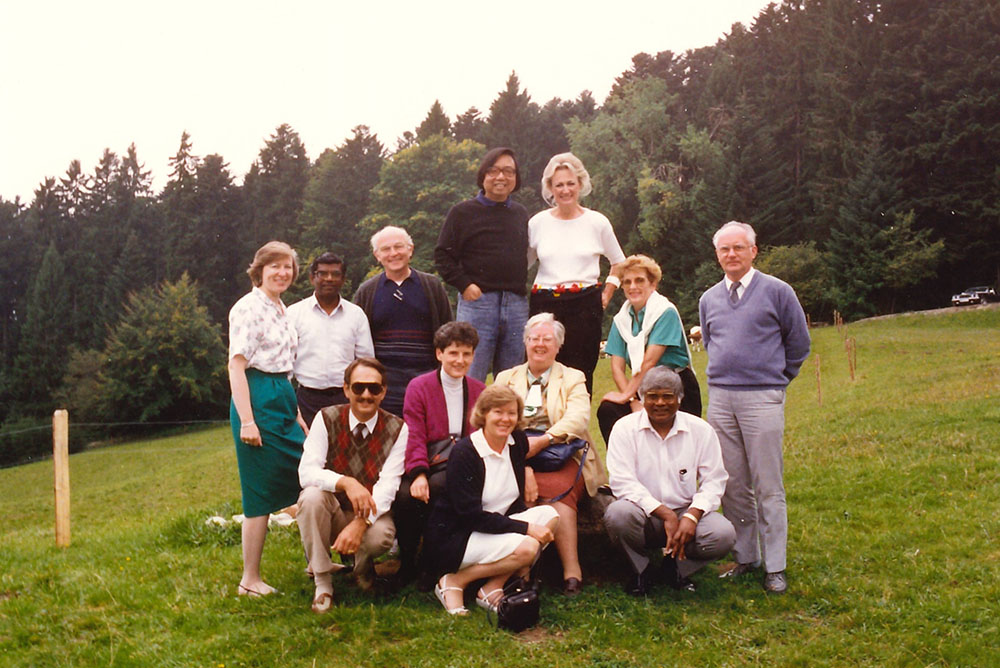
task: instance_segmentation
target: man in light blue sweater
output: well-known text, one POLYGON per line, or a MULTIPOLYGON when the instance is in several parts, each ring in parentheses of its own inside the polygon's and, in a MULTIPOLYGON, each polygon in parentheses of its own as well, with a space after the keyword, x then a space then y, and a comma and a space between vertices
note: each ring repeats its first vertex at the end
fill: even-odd
POLYGON ((786 564, 787 523, 782 454, 785 390, 809 354, 810 340, 805 315, 792 288, 781 280, 753 269, 752 263, 757 254, 756 235, 751 225, 733 221, 722 226, 712 238, 725 278, 702 294, 699 309, 703 340, 709 359, 707 371, 709 398, 707 419, 719 436, 724 463, 729 477, 722 503, 724 513, 737 530, 733 552, 737 565, 721 577, 737 577, 755 569, 763 561, 765 572, 764 589, 778 594, 787 591, 786 564))

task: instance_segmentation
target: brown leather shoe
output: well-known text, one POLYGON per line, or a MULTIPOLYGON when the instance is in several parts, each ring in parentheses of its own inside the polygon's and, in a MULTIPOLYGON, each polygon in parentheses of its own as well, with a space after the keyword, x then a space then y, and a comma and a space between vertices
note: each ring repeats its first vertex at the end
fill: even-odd
POLYGON ((579 594, 582 590, 583 584, 580 579, 571 576, 564 581, 563 593, 568 597, 573 597, 579 594))

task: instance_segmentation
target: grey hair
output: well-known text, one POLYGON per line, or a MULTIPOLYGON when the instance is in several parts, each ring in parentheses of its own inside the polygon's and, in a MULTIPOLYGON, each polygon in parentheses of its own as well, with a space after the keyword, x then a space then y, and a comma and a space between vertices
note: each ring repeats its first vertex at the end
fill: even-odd
POLYGON ((389 225, 384 227, 371 236, 370 243, 371 243, 373 252, 378 249, 378 240, 384 235, 388 233, 401 233, 410 247, 414 246, 412 238, 408 232, 403 228, 389 225))
POLYGON ((644 397, 649 390, 666 389, 672 391, 677 397, 679 401, 683 399, 684 394, 682 381, 679 375, 673 370, 668 367, 660 366, 656 366, 646 372, 641 381, 639 391, 640 397, 644 397))
POLYGON ((580 182, 580 198, 592 193, 592 183, 590 177, 581 160, 569 152, 555 155, 550 160, 544 170, 541 183, 541 193, 543 200, 551 206, 554 202, 554 196, 551 189, 551 180, 556 170, 564 167, 570 169, 580 182))
POLYGON ((532 329, 537 326, 543 324, 551 324, 555 338, 560 348, 563 344, 565 339, 565 326, 555 318, 554 314, 547 312, 542 312, 531 317, 526 323, 523 335, 523 342, 527 346, 529 336, 532 329))
POLYGON ((745 234, 751 247, 756 245, 756 233, 754 229, 751 225, 737 221, 730 221, 721 226, 713 236, 713 247, 718 247, 718 239, 725 231, 731 228, 736 228, 742 230, 745 234))

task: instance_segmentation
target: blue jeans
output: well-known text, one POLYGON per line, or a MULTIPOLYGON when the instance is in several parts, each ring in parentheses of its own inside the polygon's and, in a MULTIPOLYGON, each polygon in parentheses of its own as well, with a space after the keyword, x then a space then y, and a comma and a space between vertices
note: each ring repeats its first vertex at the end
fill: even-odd
POLYGON ((483 292, 479 299, 467 302, 459 293, 456 320, 468 322, 477 329, 479 341, 469 372, 470 376, 484 382, 492 367, 494 376, 504 370, 523 363, 525 358, 525 348, 523 340, 523 333, 529 310, 527 297, 510 292, 483 292))

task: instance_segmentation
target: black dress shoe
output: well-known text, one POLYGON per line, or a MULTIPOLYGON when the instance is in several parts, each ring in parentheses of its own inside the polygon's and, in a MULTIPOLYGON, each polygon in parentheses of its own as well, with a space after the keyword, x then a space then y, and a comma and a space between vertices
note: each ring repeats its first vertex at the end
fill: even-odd
POLYGON ((765 575, 763 586, 765 591, 769 593, 782 594, 786 592, 788 587, 787 578, 784 571, 769 573, 765 575))
POLYGON ((421 592, 431 592, 433 589, 436 582, 434 575, 426 571, 422 571, 417 575, 416 586, 417 590, 421 592))
POLYGON ((686 577, 684 578, 678 578, 674 585, 674 589, 680 591, 684 591, 692 594, 697 592, 697 586, 694 581, 686 577))
POLYGON ((571 577, 564 580, 563 593, 568 597, 573 597, 579 594, 582 590, 582 583, 579 578, 571 577))
POLYGON ((665 555, 662 560, 660 566, 660 578, 663 583, 675 589, 678 588, 679 577, 677 569, 676 557, 665 555))
POLYGON ((623 588, 625 592, 631 596, 639 597, 647 595, 652 587, 652 578, 651 567, 647 567, 643 573, 633 575, 625 584, 623 588))

